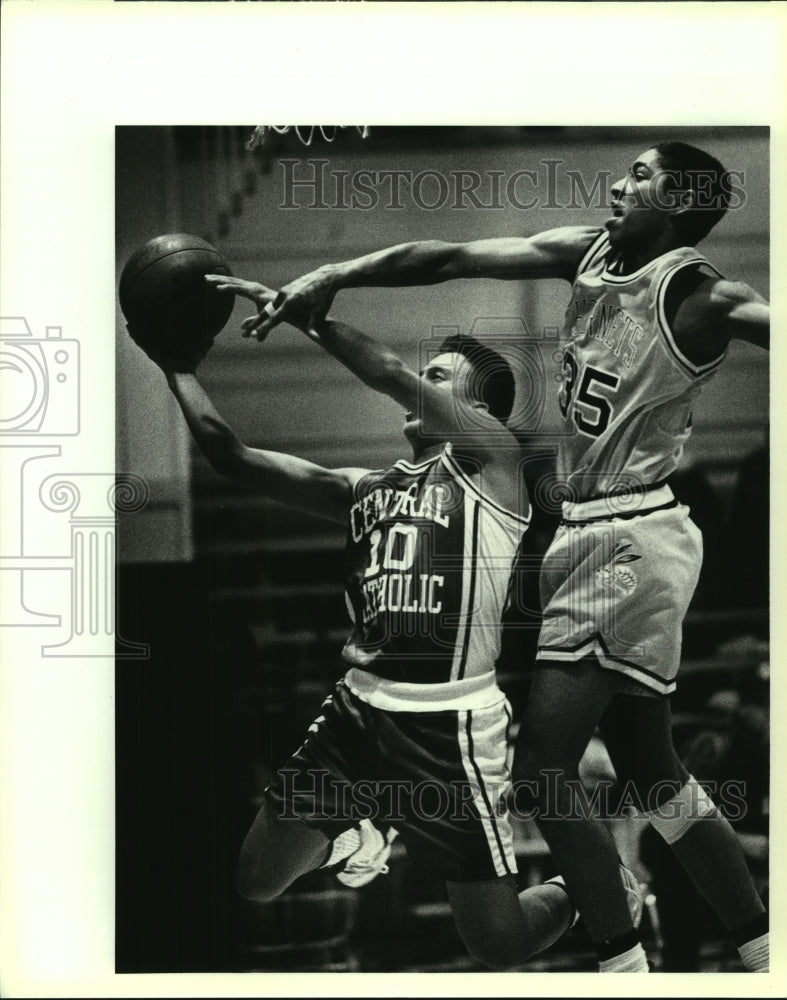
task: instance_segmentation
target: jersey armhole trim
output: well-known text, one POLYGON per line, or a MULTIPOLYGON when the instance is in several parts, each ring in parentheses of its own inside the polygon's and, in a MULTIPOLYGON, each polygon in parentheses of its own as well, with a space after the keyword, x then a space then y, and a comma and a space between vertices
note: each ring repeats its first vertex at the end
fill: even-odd
MULTIPOLYGON (((360 493, 362 484, 369 482, 369 485, 381 486, 385 485, 384 476, 392 470, 388 469, 378 469, 376 470, 367 470, 356 479, 353 485, 353 494, 355 501, 367 493, 360 493)), ((416 465, 403 459, 395 462, 391 468, 409 474, 418 474, 430 468, 438 460, 439 455, 416 465)))
POLYGON ((438 456, 433 457, 417 464, 412 463, 404 459, 397 460, 393 467, 409 473, 417 473, 423 471, 428 468, 437 461, 438 456))
POLYGON ((444 451, 441 455, 441 459, 444 465, 464 490, 470 494, 471 498, 490 508, 496 513, 508 519, 517 527, 521 529, 529 526, 531 518, 530 510, 526 517, 515 513, 492 500, 487 494, 480 490, 452 458, 444 451))
POLYGON ((597 256, 601 256, 600 252, 603 248, 603 254, 605 255, 608 249, 608 234, 606 230, 602 230, 596 238, 591 243, 584 254, 574 275, 574 282, 582 274, 587 271, 597 256))
POLYGON ((352 484, 352 494, 354 502, 360 500, 363 496, 367 495, 367 491, 364 486, 367 482, 376 480, 383 474, 385 470, 367 470, 356 478, 352 484))
POLYGON ((703 257, 699 257, 678 263, 664 275, 657 291, 656 300, 656 311, 659 326, 664 336, 668 349, 684 371, 695 378, 702 376, 712 371, 721 364, 727 353, 727 348, 716 358, 702 365, 697 365, 690 361, 679 349, 667 318, 665 306, 666 296, 669 284, 677 272, 687 267, 702 265, 707 267, 721 278, 721 273, 703 257))

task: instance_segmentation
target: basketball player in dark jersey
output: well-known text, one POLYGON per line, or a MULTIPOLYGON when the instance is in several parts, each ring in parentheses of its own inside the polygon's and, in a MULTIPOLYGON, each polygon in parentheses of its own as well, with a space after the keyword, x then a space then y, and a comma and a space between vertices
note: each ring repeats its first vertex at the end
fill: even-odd
MULTIPOLYGON (((669 695, 674 689, 680 654, 681 624, 697 579, 701 557, 701 536, 664 481, 675 469, 690 428, 692 402, 721 363, 733 337, 768 347, 769 308, 761 296, 745 284, 724 279, 694 247, 724 215, 730 197, 730 177, 711 155, 682 143, 666 143, 646 150, 612 188, 612 214, 603 227, 562 227, 533 236, 450 244, 432 240, 396 246, 353 261, 328 265, 287 284, 271 308, 266 301, 244 324, 244 332, 263 338, 274 325, 305 313, 315 319, 324 314, 337 291, 347 287, 431 284, 455 278, 563 278, 574 286, 564 328, 564 375, 558 398, 565 425, 556 463, 567 493, 562 524, 545 559, 542 574, 543 623, 534 682, 519 737, 514 774, 517 784, 540 791, 522 805, 544 807, 545 772, 559 771, 558 807, 571 811, 569 787, 593 730, 600 724, 619 779, 634 784, 649 821, 671 847, 730 932, 748 970, 768 970, 767 918, 734 832, 678 758, 672 745, 669 695)), ((621 892, 615 849, 608 831, 598 821, 574 816, 566 822, 542 822, 542 830, 594 941, 601 971, 647 971, 646 959, 621 892)))
MULTIPOLYGON (((510 366, 499 354, 472 338, 449 337, 418 374, 366 335, 342 324, 321 319, 307 333, 368 384, 406 407, 404 433, 412 448, 413 461, 399 460, 389 470, 326 469, 297 457, 245 447, 217 413, 194 374, 202 354, 177 360, 151 356, 162 368, 198 445, 216 470, 292 508, 347 525, 346 594, 354 625, 343 652, 348 672, 325 701, 304 742, 274 778, 243 845, 238 872, 238 891, 257 902, 275 898, 300 876, 322 866, 334 867, 344 885, 361 886, 383 871, 396 833, 413 859, 444 880, 457 925, 471 955, 494 969, 517 966, 558 939, 577 917, 561 878, 518 894, 511 822, 505 807, 510 771, 510 706, 496 683, 494 671, 513 563, 529 519, 529 500, 519 485, 520 449, 506 425, 516 390, 510 366)), ((255 284, 230 279, 233 292, 273 301, 275 294, 255 284)), ((633 912, 642 912, 635 879, 620 867, 633 912)))

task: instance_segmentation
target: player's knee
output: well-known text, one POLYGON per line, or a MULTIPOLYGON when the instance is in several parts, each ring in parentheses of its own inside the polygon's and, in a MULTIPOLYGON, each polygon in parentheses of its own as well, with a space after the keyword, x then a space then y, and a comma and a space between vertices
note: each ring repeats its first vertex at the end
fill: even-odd
POLYGON ((277 898, 287 887, 272 869, 262 866, 251 857, 249 851, 242 851, 236 869, 235 882, 236 890, 241 897, 250 901, 261 903, 269 902, 277 898))
POLYGON ((662 796, 657 808, 649 810, 645 814, 651 825, 669 845, 677 844, 698 821, 718 815, 714 802, 692 775, 688 779, 675 793, 668 797, 662 796))
POLYGON ((248 873, 239 868, 236 874, 235 886, 238 894, 245 899, 252 902, 263 903, 271 902, 281 894, 286 886, 275 884, 258 877, 250 877, 248 873))
POLYGON ((542 801, 539 791, 539 784, 537 780, 523 777, 514 777, 507 801, 508 811, 511 817, 519 821, 531 820, 537 818, 540 813, 542 801))
POLYGON ((543 771, 543 763, 542 756, 535 747, 519 745, 515 755, 512 768, 512 779, 517 782, 537 783, 543 771))
POLYGON ((573 776, 578 772, 578 758, 574 759, 568 749, 557 738, 554 728, 547 732, 541 727, 536 731, 531 732, 523 727, 518 739, 512 769, 512 778, 516 780, 544 783, 552 783, 563 778, 573 776))
POLYGON ((570 785, 569 779, 578 780, 578 769, 564 761, 556 761, 545 755, 538 749, 525 747, 517 750, 512 769, 512 787, 509 796, 509 805, 512 815, 521 820, 535 818, 552 803, 555 798, 565 794, 570 785))

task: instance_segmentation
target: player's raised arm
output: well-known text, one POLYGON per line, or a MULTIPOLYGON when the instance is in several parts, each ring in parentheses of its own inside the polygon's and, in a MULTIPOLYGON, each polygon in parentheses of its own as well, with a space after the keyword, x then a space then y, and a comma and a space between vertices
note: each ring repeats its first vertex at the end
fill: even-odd
MULTIPOLYGON (((393 350, 351 326, 327 318, 313 324, 306 332, 371 388, 390 397, 421 421, 426 434, 435 440, 452 441, 459 450, 484 458, 505 450, 520 449, 517 440, 489 411, 487 404, 473 397, 468 378, 459 379, 455 364, 431 362, 420 375, 409 368, 393 350)), ((447 355, 454 350, 446 348, 447 355)))
MULTIPOLYGON (((330 318, 317 318, 302 312, 290 316, 290 322, 335 357, 369 387, 392 398, 410 412, 418 414, 432 437, 456 442, 467 452, 483 457, 507 449, 519 449, 517 441, 479 400, 473 408, 472 419, 468 420, 468 411, 463 407, 458 407, 456 393, 445 391, 444 383, 451 381, 452 372, 436 370, 423 373, 423 377, 408 367, 394 351, 361 331, 330 318)), ((220 290, 234 293, 255 301, 261 310, 271 309, 271 303, 282 295, 261 284, 234 277, 208 276, 208 280, 220 290)))
POLYGON ((171 390, 178 402, 197 445, 215 470, 221 474, 256 491, 273 500, 309 514, 345 524, 352 501, 352 486, 367 469, 328 469, 298 457, 282 453, 253 448, 244 444, 217 411, 197 378, 196 366, 207 351, 203 350, 187 358, 182 358, 177 362, 149 355, 163 369, 171 390))
POLYGON ((747 341, 765 349, 769 349, 770 329, 770 308, 768 302, 758 293, 744 282, 720 281, 715 287, 713 293, 713 304, 718 313, 723 330, 729 339, 739 339, 747 341))
MULTIPOLYGON (((746 283, 717 278, 703 277, 674 309, 674 334, 678 345, 690 360, 701 364, 722 354, 731 339, 745 340, 765 349, 769 349, 770 311, 768 302, 746 283)), ((682 294, 679 284, 675 294, 682 294)), ((671 306, 668 297, 667 310, 671 306)))
MULTIPOLYGON (((272 328, 282 322, 298 323, 300 317, 307 316, 311 323, 325 316, 335 296, 341 289, 357 287, 395 287, 434 284, 457 278, 490 278, 506 280, 542 278, 561 278, 571 281, 588 246, 601 231, 597 228, 584 226, 553 229, 530 237, 490 239, 463 243, 449 243, 435 240, 402 244, 349 261, 326 265, 294 280, 282 288, 271 306, 262 310, 258 302, 258 315, 244 321, 244 330, 263 339, 272 328)), ((252 298, 240 285, 227 284, 217 275, 207 279, 214 284, 222 283, 231 291, 252 298)))
POLYGON ((312 324, 307 333, 370 387, 389 396, 406 409, 404 432, 413 447, 416 460, 431 448, 451 444, 458 459, 468 461, 482 479, 484 492, 504 508, 517 511, 525 509, 528 500, 519 476, 521 449, 518 441, 505 425, 514 402, 515 380, 509 364, 501 355, 474 338, 455 336, 447 338, 419 374, 405 365, 395 352, 363 333, 345 324, 326 319, 312 324))

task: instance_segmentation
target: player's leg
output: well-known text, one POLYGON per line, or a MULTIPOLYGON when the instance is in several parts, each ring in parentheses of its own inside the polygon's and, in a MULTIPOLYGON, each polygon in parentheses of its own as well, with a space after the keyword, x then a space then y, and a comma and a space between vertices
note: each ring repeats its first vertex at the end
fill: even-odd
POLYGON ((291 816, 281 816, 273 802, 266 799, 261 806, 246 836, 241 850, 237 869, 236 884, 240 895, 253 901, 266 902, 277 897, 299 877, 325 864, 331 851, 331 841, 322 831, 309 827, 291 816))
POLYGON ((591 655, 576 663, 539 661, 535 670, 514 757, 514 808, 521 815, 534 815, 596 948, 603 971, 647 971, 647 964, 634 926, 620 877, 618 852, 610 832, 602 822, 584 814, 578 796, 580 759, 609 701, 620 686, 622 675, 601 669, 591 655))
POLYGON ((493 969, 502 970, 518 967, 559 939, 572 924, 575 912, 566 891, 554 883, 539 885, 518 894, 515 875, 508 875, 497 879, 468 882, 446 882, 448 897, 459 933, 470 955, 483 964, 493 969))
POLYGON ((767 967, 767 915, 751 876, 739 841, 732 827, 680 761, 673 747, 671 735, 672 723, 669 699, 621 694, 612 701, 602 722, 602 732, 619 780, 624 783, 631 782, 655 829, 671 847, 676 856, 731 934, 748 968, 765 971, 767 967))
MULTIPOLYGON (((352 777, 368 755, 360 738, 358 714, 347 700, 347 693, 340 683, 321 705, 321 712, 311 725, 303 744, 278 771, 265 791, 264 800, 245 838, 240 855, 236 879, 238 891, 246 898, 262 902, 275 898, 299 877, 319 867, 338 864, 357 853, 369 855, 369 845, 352 807, 352 777)), ((381 835, 373 830, 376 839, 382 841, 381 835)))
POLYGON ((510 786, 510 706, 498 691, 494 701, 484 708, 419 712, 374 712, 376 739, 382 748, 383 782, 391 781, 391 803, 400 840, 414 864, 444 881, 457 927, 471 955, 490 968, 505 969, 518 966, 562 936, 576 915, 565 888, 552 884, 531 888, 518 897, 513 832, 505 799, 510 786))

